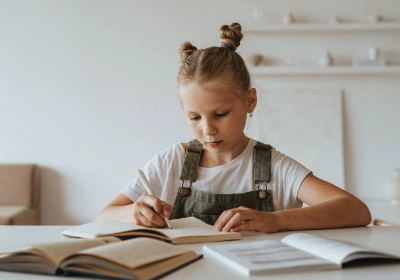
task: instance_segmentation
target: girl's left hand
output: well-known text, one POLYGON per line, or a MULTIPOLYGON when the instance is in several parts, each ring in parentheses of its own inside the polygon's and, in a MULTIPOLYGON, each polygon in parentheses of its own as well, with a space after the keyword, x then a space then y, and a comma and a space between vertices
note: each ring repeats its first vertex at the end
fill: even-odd
POLYGON ((268 233, 273 233, 279 231, 276 215, 272 212, 265 212, 256 210, 241 206, 241 207, 231 209, 223 212, 215 223, 214 228, 215 230, 227 232, 252 231, 256 231, 268 233))

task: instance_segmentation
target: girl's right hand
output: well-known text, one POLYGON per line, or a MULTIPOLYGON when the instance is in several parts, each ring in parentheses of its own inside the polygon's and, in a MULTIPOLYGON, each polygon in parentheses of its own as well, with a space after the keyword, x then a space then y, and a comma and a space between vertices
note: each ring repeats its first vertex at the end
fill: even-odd
POLYGON ((164 217, 165 216, 168 218, 172 209, 172 206, 166 202, 161 200, 155 196, 146 194, 142 194, 138 200, 133 203, 133 210, 132 214, 133 222, 138 225, 149 227, 167 227, 164 217))

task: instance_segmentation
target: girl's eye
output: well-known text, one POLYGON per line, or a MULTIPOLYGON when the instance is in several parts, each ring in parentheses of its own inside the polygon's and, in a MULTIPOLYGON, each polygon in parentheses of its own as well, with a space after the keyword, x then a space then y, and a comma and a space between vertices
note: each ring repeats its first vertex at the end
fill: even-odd
POLYGON ((189 116, 189 119, 192 121, 196 121, 200 119, 200 117, 198 116, 189 116))
POLYGON ((216 114, 214 115, 218 118, 220 118, 225 116, 230 112, 223 112, 225 113, 216 114))

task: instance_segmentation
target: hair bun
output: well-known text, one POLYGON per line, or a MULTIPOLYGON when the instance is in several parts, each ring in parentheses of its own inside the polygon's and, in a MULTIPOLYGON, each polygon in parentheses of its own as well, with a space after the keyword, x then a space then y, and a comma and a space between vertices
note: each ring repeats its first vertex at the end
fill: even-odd
POLYGON ((220 31, 220 40, 221 44, 228 46, 234 49, 236 49, 240 44, 240 42, 243 37, 243 35, 241 31, 242 29, 241 25, 238 23, 233 23, 230 25, 225 25, 221 26, 220 31))
POLYGON ((193 54, 193 52, 197 50, 197 47, 193 46, 190 42, 186 41, 187 42, 182 43, 179 50, 179 54, 181 59, 181 62, 185 61, 189 56, 193 54))

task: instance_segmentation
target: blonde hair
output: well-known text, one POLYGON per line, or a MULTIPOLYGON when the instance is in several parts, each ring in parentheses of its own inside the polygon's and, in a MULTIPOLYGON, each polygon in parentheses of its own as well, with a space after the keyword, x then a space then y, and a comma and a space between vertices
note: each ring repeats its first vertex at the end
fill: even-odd
POLYGON ((233 90, 242 96, 251 88, 250 76, 246 66, 242 58, 235 50, 240 44, 240 42, 243 37, 241 25, 238 23, 233 23, 230 25, 224 25, 220 27, 220 41, 223 47, 212 47, 204 49, 198 49, 189 42, 184 42, 179 49, 181 63, 177 78, 178 84, 195 83, 200 86, 212 83, 216 81, 226 81, 228 85, 233 85, 233 90))

